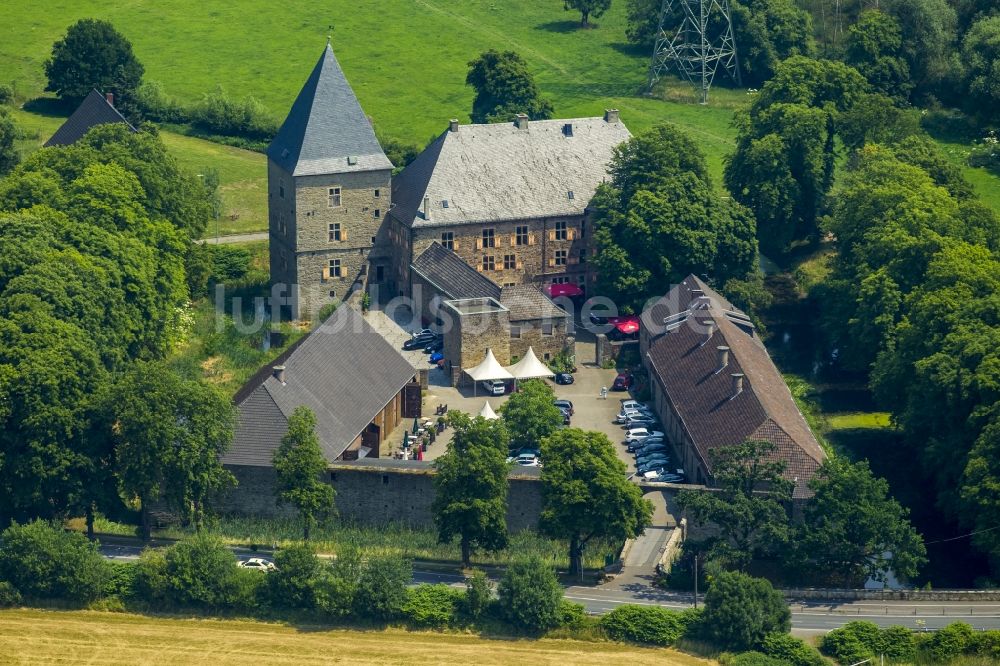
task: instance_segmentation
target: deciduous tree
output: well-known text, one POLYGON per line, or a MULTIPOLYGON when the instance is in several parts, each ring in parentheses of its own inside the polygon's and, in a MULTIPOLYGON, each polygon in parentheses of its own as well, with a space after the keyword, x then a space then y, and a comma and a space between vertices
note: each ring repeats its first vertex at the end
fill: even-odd
POLYGON ((898 21, 892 16, 876 9, 863 12, 857 22, 850 27, 845 56, 845 62, 853 67, 866 78, 875 90, 900 100, 906 100, 912 86, 909 75, 909 67, 902 55, 902 37, 898 21))
POLYGON ((499 605, 507 619, 513 624, 529 632, 540 633, 557 626, 559 621, 558 610, 564 594, 552 568, 536 557, 530 559, 516 561, 508 565, 498 586, 499 605))
POLYGON ((470 567, 472 553, 479 548, 493 551, 505 548, 507 544, 506 515, 509 465, 506 460, 510 438, 503 421, 469 417, 461 412, 454 412, 448 417, 454 432, 446 454, 435 460, 436 474, 434 478, 435 495, 432 508, 439 539, 442 543, 450 543, 457 536, 460 540, 463 566, 470 567))
POLYGON ((132 44, 107 21, 92 19, 81 19, 67 29, 67 34, 53 45, 51 57, 45 64, 45 71, 48 81, 46 90, 54 92, 61 98, 76 104, 94 89, 115 94, 117 107, 128 116, 138 110, 134 105, 135 94, 145 70, 132 51, 132 44))
POLYGON ((15 123, 6 109, 0 108, 0 177, 13 169, 20 160, 20 156, 15 144, 15 140, 17 137, 17 129, 15 123))
POLYGON ((611 0, 564 0, 564 9, 568 11, 578 11, 581 15, 581 25, 584 27, 590 27, 589 21, 590 17, 599 18, 611 7, 611 0))
POLYGON ((995 120, 1000 119, 1000 61, 1000 15, 980 19, 974 23, 962 40, 961 53, 965 73, 964 82, 969 95, 970 108, 985 118, 995 120))
POLYGON ((715 525, 721 536, 706 543, 710 558, 728 568, 745 569, 754 558, 778 552, 789 539, 789 519, 783 503, 790 498, 792 488, 790 482, 783 478, 784 463, 773 459, 775 444, 760 440, 747 440, 737 445, 714 449, 712 471, 715 486, 720 492, 682 491, 678 497, 678 504, 686 510, 696 523, 715 525))
POLYGON ((519 390, 515 393, 501 406, 499 410, 511 439, 511 447, 538 447, 543 439, 561 427, 564 420, 561 410, 554 405, 555 395, 551 387, 541 380, 519 381, 519 390))
POLYGON ((320 478, 328 466, 315 432, 316 416, 306 405, 295 408, 288 420, 288 430, 274 454, 273 459, 277 481, 275 489, 279 503, 289 503, 295 507, 303 524, 303 538, 308 541, 311 529, 319 519, 327 515, 333 509, 335 490, 320 478))
POLYGON ((752 649, 761 646, 766 636, 773 633, 787 633, 790 628, 790 610, 780 591, 774 589, 766 579, 753 577, 737 572, 722 572, 715 577, 705 596, 705 607, 700 625, 713 644, 737 651, 752 649))
POLYGON ((478 123, 490 123, 512 121, 518 113, 527 114, 531 120, 551 118, 553 111, 552 102, 542 98, 532 75, 528 69, 527 64, 516 52, 510 51, 501 52, 491 49, 469 63, 469 70, 465 82, 476 90, 472 111, 472 121, 478 123))
POLYGON ((539 526, 542 532, 556 538, 566 539, 569 543, 570 574, 582 574, 582 558, 585 547, 593 538, 625 539, 637 537, 650 522, 652 514, 651 504, 643 499, 640 489, 627 479, 626 469, 615 453, 613 445, 603 433, 565 428, 542 441, 542 482, 543 505, 539 526))

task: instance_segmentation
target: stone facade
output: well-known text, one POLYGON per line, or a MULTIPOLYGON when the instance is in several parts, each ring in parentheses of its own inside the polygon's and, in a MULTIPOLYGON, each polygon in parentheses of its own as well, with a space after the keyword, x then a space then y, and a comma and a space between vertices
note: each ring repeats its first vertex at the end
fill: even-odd
MULTIPOLYGON (((398 522, 417 527, 433 527, 432 503, 434 499, 433 470, 429 465, 414 468, 380 467, 377 461, 353 463, 333 464, 328 469, 325 480, 338 492, 335 499, 338 520, 374 525, 398 522)), ((262 517, 292 517, 296 514, 291 506, 277 506, 274 493, 275 475, 272 467, 226 466, 236 478, 239 484, 215 503, 215 508, 225 514, 250 515, 262 517)), ((511 532, 536 529, 542 506, 541 484, 537 475, 530 475, 521 470, 515 470, 511 473, 508 497, 507 524, 511 532)))
POLYGON ((441 226, 416 226, 411 231, 411 258, 420 255, 432 242, 436 241, 451 249, 470 265, 501 286, 529 283, 549 284, 556 279, 585 285, 587 251, 586 220, 583 216, 572 217, 532 219, 490 223, 441 226), (491 257, 493 269, 489 269, 491 257), (493 245, 488 244, 491 236, 493 245))
POLYGON ((482 362, 488 349, 492 350, 500 365, 506 366, 511 364, 509 311, 493 299, 478 298, 444 302, 441 312, 444 334, 444 356, 449 362, 453 386, 468 380, 467 376, 463 378, 462 369, 473 367, 482 362))
POLYGON ((574 341, 568 330, 568 316, 563 318, 537 319, 510 322, 510 339, 509 346, 511 359, 522 359, 530 346, 536 355, 542 362, 546 362, 566 349, 572 350, 574 341))
POLYGON ((386 170, 293 177, 269 160, 268 168, 269 224, 271 243, 271 281, 297 285, 291 310, 293 318, 310 317, 328 303, 345 299, 353 290, 370 283, 390 283, 393 252, 386 215, 391 204, 390 171, 386 170))

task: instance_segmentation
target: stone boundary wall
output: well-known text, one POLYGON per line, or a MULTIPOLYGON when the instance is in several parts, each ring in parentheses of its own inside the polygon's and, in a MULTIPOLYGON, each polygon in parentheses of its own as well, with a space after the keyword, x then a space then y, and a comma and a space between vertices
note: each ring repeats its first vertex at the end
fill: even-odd
POLYGON ((899 590, 861 589, 827 589, 805 588, 781 590, 785 597, 792 600, 811 600, 856 601, 866 600, 877 601, 952 601, 975 602, 1000 601, 1000 589, 988 590, 930 590, 908 589, 899 590))
POLYGON ((674 528, 666 543, 659 560, 659 565, 662 573, 669 573, 674 563, 680 555, 684 530, 679 526, 674 528))

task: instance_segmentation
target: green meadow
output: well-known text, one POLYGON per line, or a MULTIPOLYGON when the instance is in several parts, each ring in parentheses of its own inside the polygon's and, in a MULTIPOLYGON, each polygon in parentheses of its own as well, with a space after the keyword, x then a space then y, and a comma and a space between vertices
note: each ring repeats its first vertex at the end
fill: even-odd
MULTIPOLYGON (((687 85, 673 79, 657 87, 655 96, 646 95, 647 54, 628 44, 624 36, 625 3, 618 0, 593 29, 579 29, 577 13, 562 11, 562 2, 547 0, 235 0, 229 3, 149 0, 109 3, 92 0, 38 0, 30 3, 8 3, 0 31, 0 82, 14 82, 19 100, 42 96, 45 83, 43 64, 55 40, 79 17, 108 19, 131 40, 149 79, 159 82, 168 95, 190 104, 220 85, 232 96, 252 95, 260 99, 273 117, 283 117, 331 34, 336 54, 361 102, 381 135, 422 146, 444 129, 450 117, 468 123, 473 91, 463 83, 468 62, 486 48, 513 49, 528 61, 544 94, 553 100, 557 117, 595 116, 615 106, 635 133, 667 120, 683 128, 703 148, 720 192, 723 158, 732 148, 734 131, 731 125, 733 110, 746 99, 746 91, 716 88, 707 107, 696 103, 687 85)), ((266 229, 265 166, 262 156, 164 132, 165 140, 181 161, 197 171, 212 165, 219 169, 227 211, 220 225, 221 233, 266 229)), ((967 169, 975 185, 1000 210, 1000 179, 983 171, 967 169)), ((44 141, 58 120, 27 118, 25 112, 18 121, 46 128, 28 149, 44 141)))

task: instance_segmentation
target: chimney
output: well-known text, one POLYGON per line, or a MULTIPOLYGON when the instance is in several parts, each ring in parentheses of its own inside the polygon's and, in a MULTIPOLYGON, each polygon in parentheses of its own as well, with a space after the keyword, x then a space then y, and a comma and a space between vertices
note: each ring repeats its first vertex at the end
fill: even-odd
POLYGON ((743 391, 744 375, 743 373, 732 373, 732 394, 731 399, 737 397, 743 391))
POLYGON ((425 195, 423 209, 424 207, 424 220, 431 220, 430 203, 430 197, 425 195))
POLYGON ((715 325, 713 320, 709 320, 707 321, 702 321, 701 323, 705 328, 706 336, 701 345, 707 344, 713 336, 715 329, 715 325))
POLYGON ((457 132, 459 128, 459 120, 454 118, 449 120, 449 132, 457 132))
POLYGON ((272 369, 274 378, 283 385, 285 384, 285 374, 286 366, 282 365, 275 365, 272 369))
POLYGON ((517 114, 515 124, 518 129, 523 130, 528 129, 528 118, 527 114, 520 113, 517 114))
POLYGON ((691 296, 691 300, 696 300, 704 296, 704 291, 701 289, 690 289, 691 296))
POLYGON ((111 92, 106 92, 105 95, 106 100, 109 105, 114 106, 114 94, 111 92))
POLYGON ((615 123, 619 122, 619 109, 605 109, 604 120, 608 123, 615 123))
POLYGON ((716 372, 720 372, 728 366, 730 348, 727 346, 717 346, 717 352, 718 366, 716 372))

